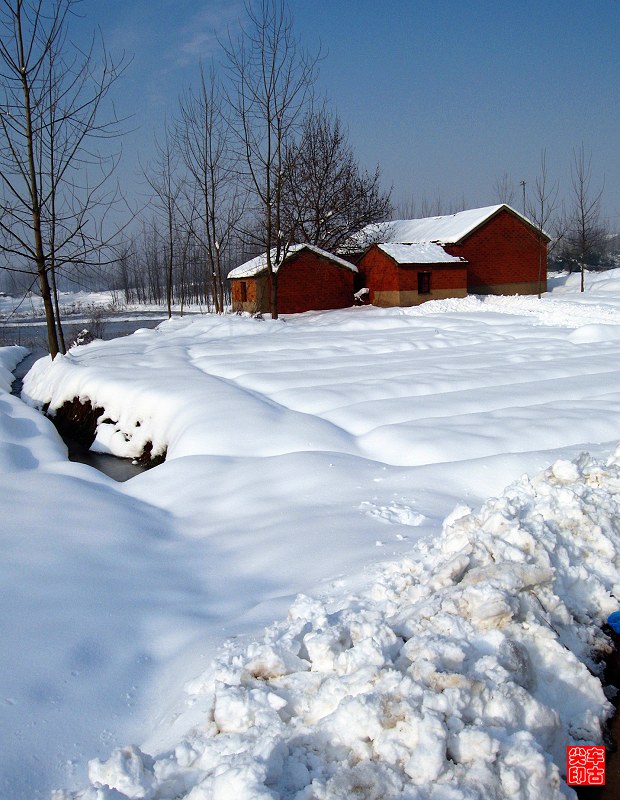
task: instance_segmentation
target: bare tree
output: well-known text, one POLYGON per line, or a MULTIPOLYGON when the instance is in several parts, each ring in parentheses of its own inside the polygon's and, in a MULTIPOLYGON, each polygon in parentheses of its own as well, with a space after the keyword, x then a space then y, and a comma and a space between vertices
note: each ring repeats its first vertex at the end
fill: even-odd
POLYGON ((536 179, 533 196, 527 205, 527 212, 530 219, 535 225, 537 230, 538 258, 538 296, 540 300, 542 293, 542 286, 543 268, 546 275, 547 261, 547 245, 551 237, 546 233, 557 209, 558 202, 559 184, 556 182, 549 184, 546 150, 542 150, 540 161, 540 172, 536 179))
POLYGON ((59 338, 59 310, 53 301, 56 273, 71 264, 80 266, 101 261, 101 229, 94 224, 95 216, 104 214, 113 198, 103 189, 115 165, 114 154, 103 154, 96 141, 120 135, 118 121, 113 112, 105 123, 99 119, 105 99, 125 65, 112 63, 103 51, 96 60, 94 42, 85 54, 70 43, 67 37, 68 24, 76 0, 0 0, 0 184, 2 188, 0 227, 2 234, 0 249, 5 259, 4 269, 36 275, 45 310, 49 350, 52 357, 65 350, 61 333, 59 338))
POLYGON ((600 215, 600 203, 603 192, 603 186, 597 191, 592 191, 591 155, 586 155, 583 143, 580 148, 573 153, 573 162, 571 170, 572 180, 572 193, 574 208, 570 221, 567 236, 567 244, 575 253, 580 266, 581 278, 581 292, 585 290, 585 265, 590 254, 604 245, 605 235, 605 229, 601 222, 600 215))
POLYGON ((179 201, 183 187, 183 182, 178 171, 178 155, 172 143, 170 131, 166 128, 163 142, 156 141, 156 162, 148 169, 143 170, 146 179, 154 193, 156 203, 164 217, 166 236, 165 240, 166 276, 166 299, 168 319, 172 314, 173 275, 175 259, 175 246, 177 234, 177 224, 179 201))
POLYGON ((277 270, 284 259, 289 245, 282 227, 284 175, 286 147, 298 127, 309 98, 309 94, 315 80, 318 57, 307 53, 294 33, 292 18, 283 0, 246 0, 245 21, 237 38, 230 36, 224 46, 228 70, 232 83, 229 99, 235 118, 249 185, 257 205, 256 212, 264 228, 263 246, 266 252, 266 265, 271 288, 270 295, 272 318, 278 317, 277 270))
POLYGON ((224 307, 223 257, 234 231, 244 211, 238 175, 239 164, 231 144, 232 134, 221 89, 212 67, 206 76, 201 66, 198 92, 189 91, 180 101, 180 119, 176 129, 176 138, 188 175, 191 186, 189 206, 192 218, 186 220, 187 226, 193 231, 205 254, 205 261, 211 281, 215 311, 222 314, 224 307))
POLYGON ((467 208, 467 203, 464 195, 459 199, 455 199, 447 201, 438 193, 433 200, 424 195, 419 199, 412 196, 406 199, 400 201, 395 211, 396 218, 401 219, 413 219, 454 214, 467 208))
POLYGON ((504 172, 500 178, 496 179, 494 186, 496 196, 499 202, 511 206, 513 206, 515 199, 515 188, 514 183, 508 173, 504 172))
POLYGON ((393 209, 393 219, 414 219, 418 218, 418 206, 417 199, 413 194, 400 199, 393 209))
POLYGON ((323 109, 305 115, 300 138, 287 146, 284 168, 283 205, 283 228, 292 242, 313 244, 329 250, 338 251, 353 234, 357 233, 369 224, 383 222, 391 214, 390 192, 383 191, 380 184, 381 177, 378 166, 372 174, 360 168, 339 117, 323 109))

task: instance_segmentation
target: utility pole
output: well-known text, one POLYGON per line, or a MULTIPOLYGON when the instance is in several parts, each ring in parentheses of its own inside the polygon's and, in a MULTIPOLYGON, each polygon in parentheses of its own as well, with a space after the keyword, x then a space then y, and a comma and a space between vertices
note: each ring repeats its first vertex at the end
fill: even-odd
POLYGON ((521 180, 520 183, 521 188, 522 186, 523 198, 523 211, 524 217, 526 214, 526 184, 525 180, 521 180))

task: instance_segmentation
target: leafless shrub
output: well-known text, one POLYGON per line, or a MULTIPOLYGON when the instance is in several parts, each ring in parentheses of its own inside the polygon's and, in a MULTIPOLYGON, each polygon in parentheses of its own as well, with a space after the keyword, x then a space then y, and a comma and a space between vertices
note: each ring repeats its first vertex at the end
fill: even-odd
POLYGON ((93 306, 91 312, 91 316, 87 323, 86 327, 82 329, 77 326, 73 329, 71 340, 71 347, 84 345, 98 339, 103 339, 106 327, 107 315, 106 310, 100 306, 93 306))

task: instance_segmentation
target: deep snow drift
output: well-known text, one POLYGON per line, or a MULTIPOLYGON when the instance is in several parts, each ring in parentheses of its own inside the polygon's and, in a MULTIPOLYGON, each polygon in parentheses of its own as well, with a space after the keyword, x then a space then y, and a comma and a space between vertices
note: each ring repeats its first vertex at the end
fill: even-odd
POLYGON ((411 752, 423 783, 434 778, 459 799, 467 786, 517 793, 528 780, 558 792, 561 746, 572 737, 596 741, 609 708, 598 684, 555 642, 557 637, 587 662, 589 645, 602 646, 595 627, 616 606, 616 533, 612 524, 617 463, 605 464, 620 435, 620 281, 615 273, 592 279, 582 296, 571 279, 544 298, 488 298, 428 303, 416 309, 359 309, 298 315, 276 323, 234 316, 178 319, 123 339, 76 348, 65 358, 38 361, 24 384, 29 403, 57 406, 77 395, 104 407, 96 447, 134 457, 147 440, 168 453, 167 463, 120 486, 83 465, 69 464, 51 424, 15 398, 0 395, 0 491, 10 511, 2 535, 5 604, 2 621, 3 760, 0 795, 22 800, 45 796, 52 786, 74 789, 86 784, 85 763, 92 757, 91 780, 117 789, 85 790, 87 798, 221 796, 341 797, 361 780, 367 797, 398 795, 400 782, 415 790, 411 752), (516 499, 493 501, 475 516, 441 525, 457 506, 478 507, 525 473, 533 476, 560 460, 552 475, 510 489, 516 499), (577 518, 605 555, 561 527, 577 518), (210 672, 203 673, 227 636, 241 636, 210 672), (293 603, 291 617, 260 638, 261 627, 284 616, 293 603), (603 461, 569 465, 584 449, 603 461), (156 760, 135 750, 112 752, 131 741, 156 760), (573 685, 571 708, 557 706, 573 685), (455 705, 449 714, 440 707, 453 692, 455 705), (377 562, 384 564, 376 580, 367 571, 377 562))
POLYGON ((116 750, 109 760, 91 762, 89 773, 94 789, 55 795, 56 800, 116 800, 134 798, 345 800, 355 797, 386 799, 559 798, 570 793, 559 778, 567 744, 601 742, 601 725, 612 709, 595 674, 610 645, 599 626, 618 605, 620 544, 620 450, 605 464, 583 456, 577 463, 560 461, 530 482, 526 477, 474 514, 464 508, 456 509, 436 542, 414 548, 410 558, 386 565, 359 595, 320 600, 298 596, 285 621, 268 629, 263 638, 245 647, 230 645, 204 674, 187 687, 193 704, 186 730, 173 749, 152 758, 133 746, 116 750))

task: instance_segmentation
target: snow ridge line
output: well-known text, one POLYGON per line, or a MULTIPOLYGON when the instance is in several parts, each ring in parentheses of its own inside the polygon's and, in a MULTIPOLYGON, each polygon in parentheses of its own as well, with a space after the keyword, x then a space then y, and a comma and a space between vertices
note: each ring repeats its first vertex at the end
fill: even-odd
POLYGON ((13 371, 20 362, 27 356, 29 352, 27 348, 17 345, 12 345, 8 346, 0 346, 0 394, 5 393, 10 394, 11 390, 11 385, 14 379, 13 371))
POLYGON ((570 298, 558 299, 547 295, 540 299, 529 295, 469 295, 464 298, 454 298, 428 301, 420 305, 402 309, 402 313, 408 316, 428 316, 445 313, 497 313, 520 316, 525 315, 537 317, 540 325, 551 327, 578 328, 588 324, 597 325, 620 325, 620 315, 617 309, 605 303, 603 297, 597 296, 598 302, 589 302, 579 303, 570 298))
POLYGON ((430 544, 419 544, 407 560, 386 564, 373 576, 364 595, 321 599, 298 596, 287 619, 266 629, 263 639, 243 647, 229 642, 206 673, 189 685, 192 724, 173 749, 152 757, 133 746, 115 750, 108 762, 92 761, 89 766, 90 787, 77 792, 56 791, 52 800, 258 800, 347 800, 352 797, 412 800, 543 797, 549 800, 575 796, 561 779, 567 743, 601 744, 603 724, 613 711, 600 683, 601 660, 612 646, 600 628, 620 597, 620 445, 605 464, 584 454, 573 462, 559 461, 532 480, 524 477, 475 512, 460 506, 445 521, 442 535, 430 544))

